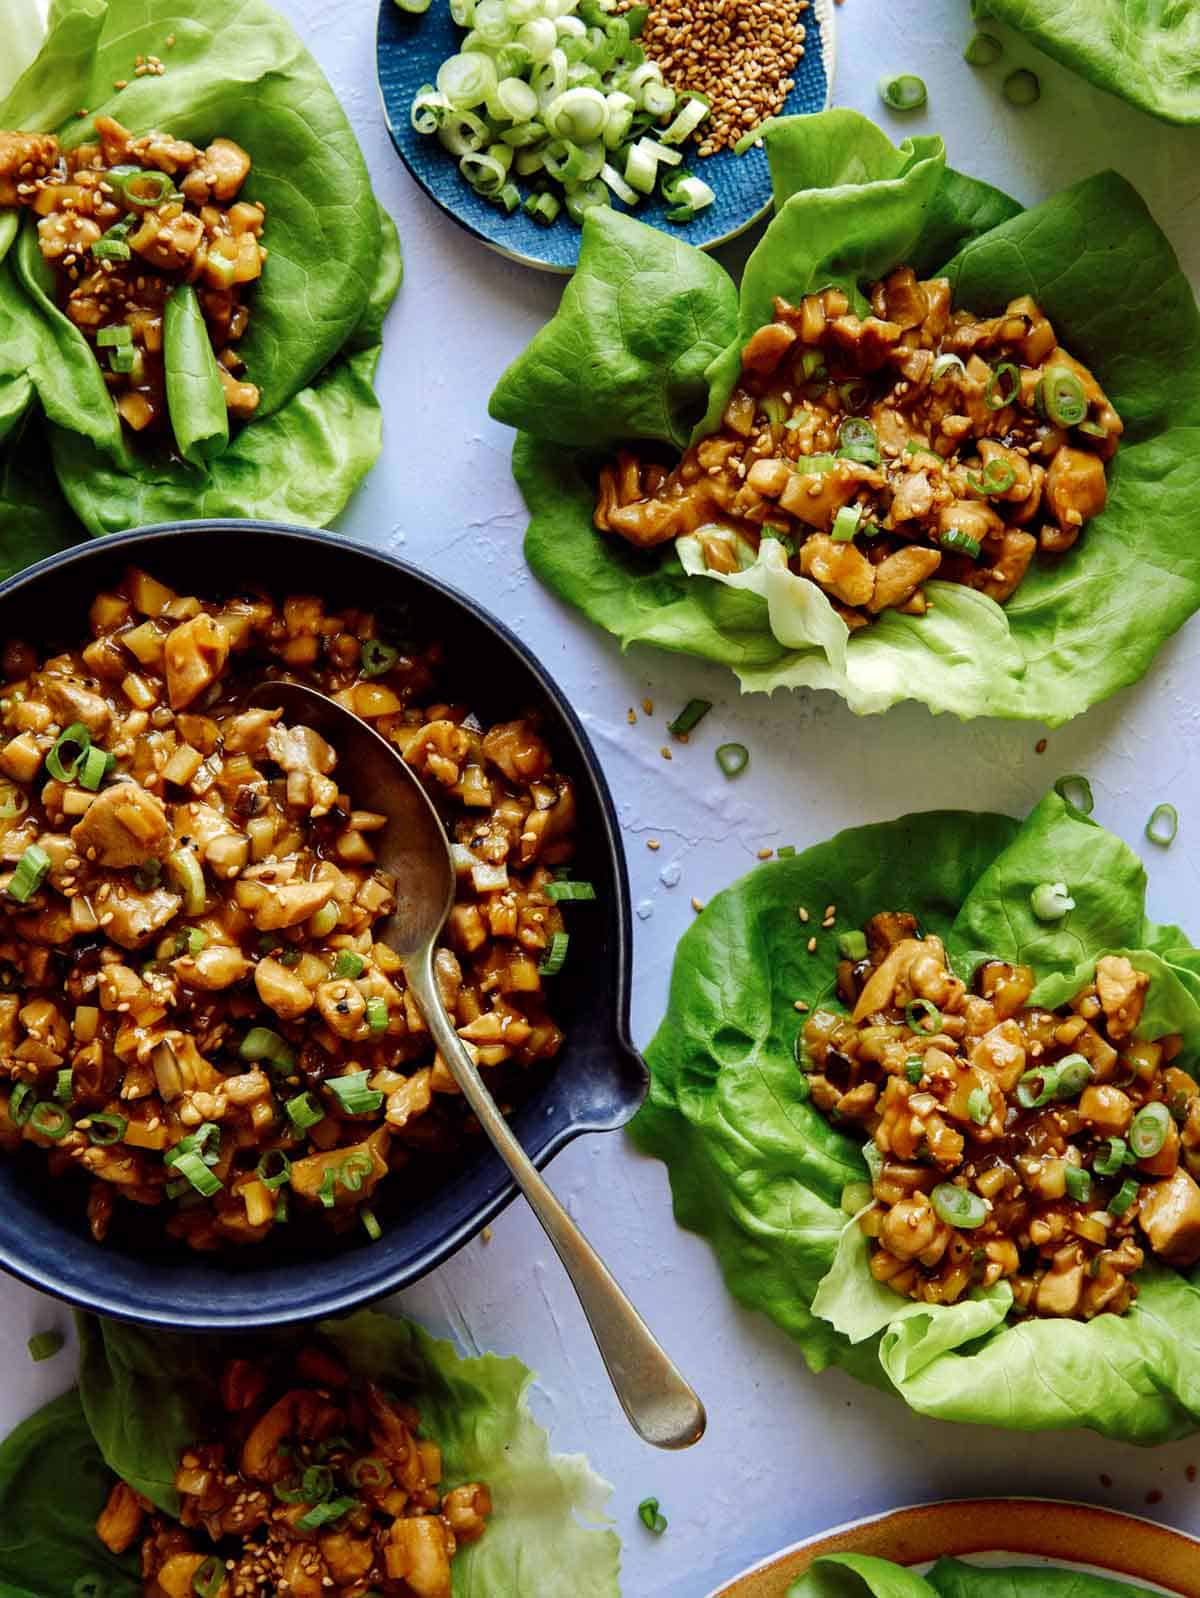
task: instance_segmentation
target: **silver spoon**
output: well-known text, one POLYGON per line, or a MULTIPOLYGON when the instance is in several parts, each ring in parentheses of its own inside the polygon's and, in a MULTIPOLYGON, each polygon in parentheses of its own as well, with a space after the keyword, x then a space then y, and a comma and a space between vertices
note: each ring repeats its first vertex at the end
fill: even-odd
POLYGON ((405 978, 442 1056, 466 1100, 546 1232, 574 1286, 618 1398, 636 1433, 653 1446, 677 1450, 698 1442, 706 1427, 705 1409, 590 1244, 546 1184, 502 1116, 445 1009, 433 968, 434 948, 455 901, 455 872, 446 833, 425 788, 394 747, 362 720, 321 693, 297 683, 267 681, 256 686, 247 698, 252 705, 282 710, 287 720, 314 728, 338 751, 343 769, 352 773, 353 788, 389 817, 385 828, 372 835, 378 865, 397 880, 397 908, 374 934, 400 957, 405 978))

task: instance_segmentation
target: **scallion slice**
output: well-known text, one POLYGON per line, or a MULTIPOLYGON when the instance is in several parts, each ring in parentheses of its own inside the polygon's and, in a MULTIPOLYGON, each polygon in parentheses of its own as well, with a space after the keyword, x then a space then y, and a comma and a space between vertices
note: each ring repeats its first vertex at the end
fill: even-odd
POLYGON ((1111 1199, 1108 1206, 1109 1212, 1119 1218, 1124 1216, 1132 1205, 1137 1200, 1140 1184, 1133 1178, 1124 1180, 1120 1189, 1111 1199))
POLYGON ((1091 1201, 1092 1180, 1089 1172, 1081 1168, 1068 1164, 1065 1173, 1066 1190, 1068 1197, 1077 1202, 1087 1204, 1091 1201))
POLYGON ((55 1101, 62 1104, 70 1104, 73 1094, 73 1070, 68 1067, 60 1070, 56 1073, 55 1084, 52 1095, 55 1101))
POLYGON ((886 74, 879 79, 878 90, 881 99, 891 110, 899 112, 911 112, 919 109, 927 103, 928 94, 925 82, 916 74, 886 74))
POLYGON ((668 725, 668 732, 677 737, 686 736, 694 730, 713 707, 713 702, 703 699, 695 698, 690 700, 674 719, 668 725))
POLYGON ((65 1336, 57 1329, 32 1335, 28 1340, 27 1347, 31 1360, 35 1362, 42 1362, 55 1356, 65 1345, 65 1336))
POLYGON ((29 1121, 36 1099, 35 1089, 31 1083, 21 1080, 13 1089, 9 1100, 8 1113, 13 1123, 18 1127, 23 1126, 29 1121))
POLYGON ((1025 107, 1036 103, 1040 98, 1041 89, 1039 77, 1029 69, 1021 68, 1008 75, 1003 82, 1002 92, 1011 105, 1025 107))
POLYGON ((331 1091, 343 1110, 352 1115, 368 1113, 379 1108, 384 1099, 384 1094, 367 1086, 369 1073, 365 1069, 328 1079, 323 1085, 331 1091))
POLYGON ((111 1112, 92 1112, 86 1118, 88 1122, 87 1133, 90 1143, 100 1146, 110 1146, 122 1140, 128 1128, 129 1123, 127 1117, 111 1112))
POLYGON ((646 1529, 656 1535, 662 1535, 668 1527, 668 1522, 665 1516, 661 1513, 658 1499, 654 1497, 648 1497, 640 1502, 638 1506, 638 1515, 641 1522, 646 1529))
POLYGON ((225 1579, 224 1561, 218 1555, 210 1555, 193 1571, 191 1586, 196 1598, 217 1598, 225 1579))
POLYGON ((263 1154, 256 1167, 256 1175, 266 1188, 273 1191, 289 1183, 291 1175, 291 1161, 282 1149, 274 1148, 263 1154))
POLYGON ((1049 1065, 1026 1071, 1017 1082, 1017 1097, 1019 1105, 1026 1109, 1040 1108, 1054 1101, 1058 1095, 1058 1073, 1055 1066, 1049 1065))
POLYGON ((115 765, 117 757, 93 744, 86 749, 75 774, 75 779, 80 786, 93 792, 98 790, 104 778, 115 765))
POLYGON ((1134 1117, 1129 1132, 1129 1144, 1137 1159, 1151 1159, 1161 1151, 1165 1143, 1172 1123, 1169 1109, 1164 1102, 1156 1101, 1142 1106, 1134 1117))
POLYGON ((381 1032, 387 1029, 389 1018, 386 1000, 382 997, 377 995, 369 998, 366 1003, 366 1018, 370 1029, 374 1032, 381 1032))
MULTIPOLYGON (((935 383, 952 372, 965 374, 965 364, 959 355, 947 353, 938 356, 935 360, 931 372, 931 378, 935 383)), ((912 446, 914 441, 910 440, 908 446, 912 446)), ((919 451, 922 446, 915 446, 919 451)))
POLYGON ((565 932, 554 932, 545 955, 537 968, 541 975, 548 976, 557 975, 561 970, 565 962, 569 947, 570 935, 565 932))
POLYGON ((987 465, 980 476, 967 476, 968 486, 973 493, 981 497, 999 496, 1012 489, 1016 480, 1016 473, 1011 464, 994 458, 987 465))
POLYGON ((590 882, 565 879, 548 883, 541 890, 545 896, 553 902, 573 901, 582 902, 596 900, 597 896, 594 886, 590 882))
POLYGON ((312 1093, 307 1091, 288 1100, 285 1105, 287 1115, 297 1133, 302 1135, 324 1118, 325 1112, 312 1093))
POLYGON ((242 1059, 252 1063, 265 1061, 274 1069, 287 1075, 295 1069, 295 1055, 283 1038, 272 1029, 256 1025, 244 1038, 239 1048, 239 1054, 242 1059))
POLYGON ((178 1157, 173 1163, 173 1168, 181 1178, 185 1178, 198 1193, 205 1197, 211 1197, 222 1189, 222 1184, 220 1180, 196 1152, 186 1152, 178 1157))
POLYGON ((343 1496, 314 1505, 309 1511, 296 1522, 297 1530, 314 1530, 340 1519, 359 1504, 357 1497, 343 1496))
MULTIPOLYGON (((358 1213, 360 1221, 369 1238, 372 1242, 381 1240, 382 1234, 382 1227, 372 1208, 364 1204, 359 1207, 358 1213)), ((364 1465, 367 1461, 360 1461, 364 1465)))
POLYGON ((42 847, 35 843, 27 846, 20 857, 8 885, 7 891, 10 897, 25 904, 40 888, 48 875, 51 865, 50 857, 42 847))
POLYGON ((343 949, 338 952, 334 965, 334 977, 356 979, 361 975, 365 967, 365 962, 359 954, 351 950, 343 949))
POLYGON ((947 1182, 936 1185, 929 1196, 936 1215, 948 1225, 962 1229, 973 1229, 985 1223, 989 1212, 987 1203, 982 1196, 956 1184, 947 1182))
POLYGON ((750 753, 746 746, 740 743, 728 743, 719 746, 715 752, 715 760, 726 778, 732 778, 741 774, 750 764, 750 753))
POLYGON ((711 108, 707 98, 694 92, 690 92, 677 112, 673 121, 659 135, 661 141, 669 145, 682 144, 700 125, 709 116, 711 108))
POLYGON ((1055 1096, 1059 1101, 1067 1101, 1077 1099, 1091 1080, 1092 1070, 1090 1062, 1081 1053, 1072 1053, 1059 1060, 1056 1065, 1057 1081, 1055 1096))
POLYGON ((54 1141, 61 1141, 72 1129, 72 1120, 67 1110, 61 1105, 48 1100, 43 1100, 34 1104, 28 1120, 29 1127, 35 1132, 54 1141))
POLYGON ((369 638, 362 642, 360 652, 360 676, 371 678, 383 675, 395 665, 399 658, 399 649, 379 639, 369 638))
POLYGON ((1013 404, 1021 393, 1021 378, 1019 368, 1011 362, 1001 362, 990 373, 984 395, 986 407, 992 411, 999 411, 1013 404))
POLYGON ((1161 803, 1153 811, 1145 827, 1145 836, 1151 841, 1163 847, 1169 846, 1177 836, 1179 824, 1178 812, 1175 806, 1169 803, 1161 803))
POLYGON ((1094 808, 1094 798, 1090 784, 1086 776, 1076 773, 1061 776, 1053 785, 1055 791, 1068 806, 1085 816, 1091 815, 1094 808))
POLYGON ((963 52, 963 58, 970 65, 983 67, 993 65, 1003 55, 1003 45, 997 37, 989 33, 979 31, 973 35, 963 52))
POLYGON ((833 521, 830 536, 835 542, 851 542, 860 530, 863 517, 863 508, 858 505, 847 505, 839 508, 833 521))
POLYGON ((839 935, 837 942, 838 952, 842 957, 856 962, 865 959, 868 951, 866 938, 864 933, 858 930, 851 930, 839 935))
POLYGON ((905 1021, 912 1032, 929 1034, 937 1032, 942 1027, 943 1017, 938 1008, 929 999, 919 998, 909 1002, 905 1008, 905 1021))
POLYGON ((1056 426, 1067 429, 1077 426, 1087 418, 1088 404, 1083 383, 1076 373, 1065 367, 1049 367, 1038 382, 1035 392, 1035 401, 1039 412, 1056 426))
POLYGON ((423 135, 435 134, 441 126, 450 108, 449 103, 432 84, 425 84, 416 92, 410 112, 410 120, 413 130, 423 135))
POLYGON ((1116 1174, 1127 1164, 1132 1162, 1126 1141, 1122 1137, 1114 1136, 1107 1139, 1102 1151, 1093 1158, 1093 1171, 1100 1176, 1111 1176, 1116 1174))
POLYGON ((986 1127, 992 1116, 992 1103, 990 1095, 984 1087, 977 1087, 969 1093, 967 1103, 968 1113, 975 1124, 986 1127))
POLYGON ((843 421, 839 430, 839 456, 867 466, 878 466, 881 459, 878 436, 874 426, 864 418, 851 415, 843 421))
POLYGON ((46 757, 46 767, 51 776, 59 781, 66 783, 73 781, 82 760, 91 744, 90 730, 81 723, 74 723, 61 732, 46 757))
POLYGON ((908 1081, 914 1085, 919 1085, 924 1075, 924 1068, 922 1059, 918 1056, 908 1056, 905 1062, 905 1074, 908 1081))
POLYGON ((982 546, 979 541, 963 529, 955 527, 950 527, 938 535, 941 548, 976 559, 980 556, 982 546))

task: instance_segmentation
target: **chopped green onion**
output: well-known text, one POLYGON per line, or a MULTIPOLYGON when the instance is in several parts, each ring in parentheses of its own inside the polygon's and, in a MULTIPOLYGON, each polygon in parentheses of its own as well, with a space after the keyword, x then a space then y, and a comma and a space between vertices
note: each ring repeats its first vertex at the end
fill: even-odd
POLYGON ((1125 1215, 1137 1198, 1140 1184, 1135 1179, 1126 1179, 1118 1191, 1109 1202, 1108 1209, 1110 1213, 1119 1218, 1125 1215))
POLYGON ((1174 840, 1178 831, 1179 821, 1178 812, 1173 804, 1163 803, 1157 806, 1151 815, 1145 827, 1145 835, 1151 841, 1163 847, 1169 846, 1174 840))
POLYGON ((36 1099, 35 1089, 31 1083, 23 1081, 14 1086, 9 1102, 9 1115, 15 1125, 22 1126, 29 1121, 36 1099))
POLYGON ((658 135, 663 143, 670 145, 682 144, 710 114, 710 105, 703 96, 693 93, 688 96, 670 124, 658 135))
POLYGON ((90 745, 85 751, 76 772, 76 780, 80 786, 91 791, 97 791, 104 778, 116 763, 116 756, 94 745, 90 745))
POLYGON ((979 541, 963 529, 952 527, 940 534, 939 541, 942 548, 966 555, 972 559, 978 558, 982 547, 979 541))
POLYGON ((137 358, 134 350, 129 347, 114 348, 109 353, 109 364, 110 370, 116 373, 127 374, 134 370, 137 358))
POLYGON ((1092 1078, 1092 1067, 1086 1057, 1079 1053, 1072 1053, 1059 1060, 1055 1067, 1057 1074, 1056 1098, 1062 1102, 1078 1098, 1092 1078))
POLYGON ((354 951, 344 949, 338 952, 334 966, 334 977, 355 979, 361 975, 365 967, 365 963, 362 957, 354 951))
POLYGON ((73 780, 84 755, 91 744, 90 730, 81 723, 74 723, 61 732, 46 757, 46 767, 52 777, 64 783, 69 783, 73 780))
POLYGON ((256 1175, 266 1188, 273 1191, 289 1183, 291 1175, 291 1161, 283 1150, 276 1148, 267 1151, 260 1159, 256 1168, 256 1175))
POLYGON ((1019 368, 1011 362, 1001 362, 990 373, 985 392, 985 404, 990 411, 999 411, 1011 405, 1019 397, 1021 390, 1021 378, 1019 368))
POLYGON ((360 655, 360 676, 373 678, 384 674, 396 664, 400 657, 399 649, 378 639, 370 638, 362 641, 360 655))
POLYGON ((410 112, 410 121, 414 131, 424 135, 434 135, 441 126, 450 107, 448 103, 432 84, 425 84, 419 89, 414 97, 410 112))
POLYGON ((339 1519, 358 1505, 358 1498, 346 1496, 333 1499, 317 1504, 296 1522, 297 1530, 314 1530, 339 1519))
POLYGON ((316 1100, 311 1092, 306 1091, 288 1100, 285 1105, 287 1115, 298 1134, 303 1135, 308 1129, 324 1119, 325 1111, 316 1100))
POLYGON ((346 1190, 355 1193, 361 1191, 365 1178, 372 1174, 373 1164, 371 1155, 362 1149, 347 1156, 337 1170, 336 1177, 346 1190))
POLYGON ((1054 790, 1066 804, 1084 816, 1090 816, 1094 808, 1094 799, 1090 783, 1086 777, 1078 773, 1061 776, 1054 784, 1054 790))
POLYGON ((972 492, 982 497, 999 496, 1011 490, 1016 480, 1015 470, 1010 463, 995 458, 989 462, 980 476, 968 475, 967 482, 972 492))
POLYGON ((987 1203, 981 1196, 963 1187, 947 1182, 936 1185, 929 1196, 936 1215, 949 1226, 965 1229, 973 1229, 985 1223, 989 1212, 987 1203))
POLYGON ((776 854, 779 859, 791 858, 796 856, 797 852, 796 847, 792 845, 785 845, 780 847, 776 850, 776 854))
POLYGON ((209 1168, 200 1155, 194 1152, 187 1152, 177 1157, 171 1167, 182 1177, 186 1179, 196 1191, 205 1197, 210 1197, 222 1189, 222 1183, 209 1168))
POLYGON ((1000 40, 992 34, 980 31, 974 34, 964 50, 963 57, 968 64, 981 67, 993 65, 1003 55, 1003 46, 1000 40))
POLYGON ((27 902, 42 885, 51 868, 51 859, 44 849, 35 843, 27 846, 20 857, 8 885, 7 891, 10 897, 22 903, 27 902))
MULTIPOLYGON (((948 353, 940 355, 935 359, 931 373, 932 381, 936 382, 952 372, 965 374, 965 364, 960 356, 948 353)), ((932 453, 927 447, 916 444, 911 438, 907 447, 913 452, 932 453)))
POLYGON ((838 394, 842 404, 848 411, 855 412, 862 410, 871 398, 870 384, 864 379, 856 378, 838 385, 838 394))
POLYGON ((217 1598, 225 1578, 224 1562, 218 1555, 208 1555, 192 1574, 192 1589, 197 1598, 217 1598))
POLYGON ((940 1011, 928 999, 920 998, 908 1003, 905 1008, 905 1020, 911 1031, 925 1034, 936 1032, 941 1028, 943 1019, 940 1011))
POLYGON ((367 999, 366 1008, 366 1018, 370 1029, 374 1032, 386 1031, 389 1021, 387 1002, 382 996, 373 996, 367 999))
POLYGON ((159 883, 162 875, 162 863, 154 858, 148 858, 134 871, 134 882, 139 891, 144 892, 152 891, 159 883))
POLYGON ((878 90, 881 99, 892 111, 907 112, 918 110, 926 104, 928 97, 926 83, 916 74, 885 75, 879 79, 878 90))
POLYGON ((93 243, 91 247, 91 254, 95 260, 130 260, 132 253, 130 245, 124 239, 103 237, 93 243))
POLYGON ((723 774, 728 778, 736 777, 748 767, 750 760, 749 750, 742 743, 728 743, 718 747, 715 753, 715 759, 723 774))
POLYGON ((357 1459, 346 1474, 353 1487, 373 1490, 383 1488, 392 1481, 392 1474, 384 1460, 376 1456, 367 1456, 357 1459))
POLYGON ((1074 899, 1070 896, 1066 882, 1047 882, 1036 886, 1030 896, 1030 904, 1032 912, 1037 919, 1044 922, 1053 922, 1061 920, 1076 907, 1074 899))
POLYGON ((839 952, 844 958, 855 961, 860 961, 867 956, 867 941, 864 933, 857 930, 852 930, 839 935, 837 941, 837 947, 839 952))
POLYGON ((905 1063, 905 1073, 908 1081, 914 1085, 919 1085, 924 1075, 924 1068, 922 1059, 918 1056, 908 1056, 905 1063))
POLYGON ((112 1112, 94 1112, 87 1116, 88 1123, 87 1134, 91 1143, 100 1146, 110 1146, 122 1140, 128 1128, 128 1118, 112 1112))
POLYGON ((982 1126, 987 1125, 992 1116, 992 1103, 990 1095, 985 1088, 977 1087, 968 1095, 967 1107, 968 1113, 976 1124, 982 1126))
POLYGON ((1144 1105, 1136 1114, 1130 1127, 1129 1142, 1133 1152, 1138 1159, 1148 1159, 1158 1154, 1165 1144, 1171 1124, 1170 1112, 1166 1104, 1156 1101, 1144 1105))
POLYGON ((283 1224, 288 1222, 289 1216, 288 1188, 284 1187, 277 1191, 275 1209, 273 1219, 276 1224, 283 1224))
POLYGON ((221 1128, 214 1122, 204 1122, 193 1133, 186 1135, 164 1155, 164 1163, 176 1166, 182 1157, 192 1153, 201 1158, 206 1165, 212 1166, 219 1162, 220 1154, 221 1128))
POLYGON ((1050 1065, 1026 1071, 1017 1082, 1017 1102, 1025 1109, 1040 1108, 1054 1100, 1058 1093, 1058 1072, 1055 1066, 1050 1065))
POLYGON ((27 1346, 31 1361, 42 1362, 55 1356, 65 1345, 65 1336, 59 1330, 52 1330, 32 1335, 28 1340, 27 1346))
POLYGON ((610 163, 606 163, 601 170, 600 177, 613 194, 626 205, 635 206, 639 203, 639 194, 627 184, 622 176, 610 163))
POLYGON ((384 1100, 384 1093, 368 1088, 368 1072, 364 1069, 359 1071, 330 1078, 323 1085, 331 1091, 343 1110, 352 1115, 368 1113, 379 1108, 384 1100))
POLYGON ((194 956, 207 946, 207 936, 201 929, 190 927, 178 931, 175 936, 174 950, 177 956, 187 955, 194 956))
POLYGON ((545 976, 557 975, 561 970, 565 962, 569 947, 569 934, 565 932, 554 932, 546 952, 538 967, 539 972, 545 976))
POLYGON ((863 515, 862 506, 848 505, 838 509, 831 530, 831 538, 836 542, 851 542, 860 529, 863 515))
POLYGON ((151 209, 174 197, 176 192, 171 178, 163 171, 139 169, 129 166, 108 169, 104 180, 113 187, 126 204, 137 210, 151 209))
POLYGON ((553 902, 572 901, 593 901, 598 897, 592 883, 584 881, 560 880, 546 884, 541 890, 544 895, 553 902))
POLYGON ((1085 1204, 1091 1202, 1092 1182, 1090 1173, 1078 1167, 1068 1164, 1065 1173, 1066 1193, 1072 1200, 1085 1204))
POLYGON ((668 732, 677 737, 689 735, 713 707, 713 702, 703 699, 693 698, 668 725, 668 732))
POLYGON ((648 1497, 640 1502, 638 1506, 638 1514, 642 1524, 651 1532, 660 1536, 668 1527, 668 1522, 665 1516, 661 1515, 658 1498, 648 1497))
POLYGON ((48 1100, 43 1100, 34 1104, 28 1123, 32 1130, 54 1141, 61 1141, 72 1128, 71 1116, 63 1106, 48 1100))
POLYGON ((1049 367, 1038 382, 1035 392, 1035 401, 1040 414, 1060 428, 1069 429, 1082 423, 1087 417, 1088 405, 1082 380, 1072 371, 1064 367, 1049 367))
POLYGON ((207 900, 207 891, 201 866, 193 850, 187 847, 179 847, 170 854, 165 863, 166 872, 172 884, 182 896, 184 913, 190 916, 203 914, 207 900))
POLYGON ((424 14, 429 8, 432 0, 394 0, 399 9, 409 14, 418 15, 424 14))
POLYGON ((1026 107, 1039 101, 1041 90, 1040 81, 1035 73, 1030 70, 1021 68, 1006 76, 1002 87, 1004 96, 1013 106, 1026 107))
POLYGON ((266 1061, 275 1069, 286 1074, 295 1070, 295 1055, 283 1038, 272 1029, 256 1025, 244 1038, 239 1048, 239 1054, 242 1059, 252 1063, 266 1061))
POLYGON ((1102 1152, 1096 1155, 1093 1161, 1093 1169, 1096 1174, 1102 1176, 1111 1176, 1116 1174, 1127 1164, 1131 1163, 1128 1146, 1123 1138, 1114 1136, 1108 1138, 1102 1152))
POLYGON ((70 1067, 59 1070, 56 1074, 56 1080, 52 1095, 55 1101, 65 1104, 70 1104, 73 1094, 73 1071, 70 1067))
POLYGON ((879 466, 881 458, 877 432, 870 422, 859 416, 850 416, 842 422, 839 431, 839 456, 867 466, 879 466))
POLYGON ((379 1221, 371 1207, 366 1205, 361 1205, 358 1210, 359 1218, 371 1242, 380 1241, 382 1235, 382 1228, 379 1221))

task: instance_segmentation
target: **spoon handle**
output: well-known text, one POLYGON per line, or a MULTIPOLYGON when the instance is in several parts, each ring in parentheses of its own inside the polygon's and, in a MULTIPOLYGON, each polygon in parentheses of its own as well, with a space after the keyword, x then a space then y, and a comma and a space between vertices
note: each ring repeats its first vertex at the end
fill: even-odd
POLYGON ((678 1371, 611 1273, 550 1189, 510 1129, 448 1017, 432 969, 430 950, 405 963, 405 975, 441 1054, 471 1108, 552 1242, 577 1294, 620 1403, 635 1431, 648 1443, 661 1448, 682 1449, 699 1441, 706 1427, 706 1414, 700 1399, 678 1371))

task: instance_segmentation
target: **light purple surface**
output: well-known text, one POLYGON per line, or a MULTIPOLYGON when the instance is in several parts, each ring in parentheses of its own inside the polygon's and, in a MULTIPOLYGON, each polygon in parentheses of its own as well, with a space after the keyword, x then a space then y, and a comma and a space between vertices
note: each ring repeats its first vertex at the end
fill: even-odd
MULTIPOLYGON (((542 590, 521 562, 522 509, 508 470, 509 433, 486 418, 493 382, 556 306, 560 282, 507 264, 470 240, 418 192, 391 151, 374 83, 375 15, 372 0, 278 0, 330 76, 358 131, 381 199, 400 225, 407 277, 388 325, 380 382, 388 419, 383 460, 340 524, 346 534, 413 560, 486 601, 537 650, 579 706, 614 786, 633 878, 636 947, 635 1038, 646 1044, 663 1009, 673 948, 701 900, 754 866, 759 847, 818 842, 842 826, 945 805, 1024 813, 1061 772, 1090 772, 1100 819, 1136 845, 1151 871, 1150 913, 1200 932, 1195 859, 1200 830, 1196 623, 1166 646, 1148 679, 1055 733, 1037 756, 1038 726, 985 722, 961 725, 913 706, 858 721, 830 694, 742 700, 723 671, 642 649, 627 655, 542 590), (718 705, 693 743, 663 762, 664 722, 697 693, 718 705), (1167 799, 1180 809, 1180 837, 1168 854, 1141 839, 1150 809, 1167 799), (711 749, 734 736, 752 749, 751 769, 733 785, 719 777, 711 749)), ((638 1443, 621 1416, 570 1290, 531 1215, 516 1206, 480 1241, 394 1304, 471 1349, 516 1353, 540 1373, 534 1404, 561 1450, 583 1450, 611 1482, 628 1598, 694 1598, 768 1553, 826 1526, 901 1503, 966 1493, 1038 1492, 1131 1508, 1200 1534, 1200 1489, 1184 1479, 1200 1440, 1146 1452, 1081 1433, 1033 1437, 928 1422, 833 1371, 815 1378, 784 1334, 728 1298, 707 1245, 673 1225, 665 1170, 613 1136, 582 1139, 553 1164, 550 1177, 707 1402, 711 1427, 701 1446, 682 1456, 663 1456, 638 1443), (635 1504, 654 1493, 671 1525, 657 1540, 639 1526, 635 1504)), ((1115 166, 1141 188, 1195 281, 1200 280, 1200 134, 1168 128, 1095 91, 1010 38, 1009 63, 1034 65, 1043 77, 1042 103, 1016 112, 999 95, 1000 72, 976 73, 959 59, 970 30, 966 0, 848 0, 839 10, 834 102, 877 116, 893 133, 943 132, 953 162, 1030 202, 1105 165, 1115 166), (929 85, 929 110, 904 120, 884 112, 874 90, 881 71, 919 70, 929 85)), ((0 1392, 0 1432, 71 1381, 72 1355, 31 1366, 24 1339, 70 1318, 61 1307, 5 1280, 0 1285, 0 1351, 11 1377, 0 1392)))

